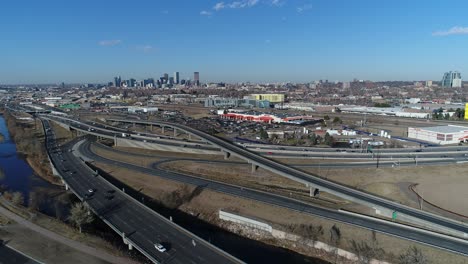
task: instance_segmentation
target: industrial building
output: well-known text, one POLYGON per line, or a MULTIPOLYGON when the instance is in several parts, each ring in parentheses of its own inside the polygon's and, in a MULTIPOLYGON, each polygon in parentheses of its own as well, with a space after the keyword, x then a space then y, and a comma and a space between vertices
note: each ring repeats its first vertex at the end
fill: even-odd
POLYGON ((324 119, 318 119, 311 116, 300 116, 288 115, 284 114, 278 115, 279 114, 274 115, 269 113, 265 113, 253 111, 242 112, 238 111, 234 112, 235 111, 227 111, 219 110, 218 115, 225 119, 241 121, 263 122, 266 123, 283 123, 295 125, 304 125, 315 124, 320 122, 324 119))
POLYGON ((269 108, 271 103, 267 100, 261 100, 245 99, 229 98, 211 97, 207 97, 209 98, 205 98, 204 106, 207 107, 229 108, 233 107, 258 108, 269 108))
POLYGON ((432 127, 418 128, 408 127, 408 137, 411 138, 430 142, 442 145, 455 144, 462 142, 468 142, 468 127, 452 125, 446 126, 438 126, 432 127))
POLYGON ((285 95, 283 94, 252 94, 249 96, 251 99, 260 100, 266 100, 272 103, 283 103, 285 100, 285 95))

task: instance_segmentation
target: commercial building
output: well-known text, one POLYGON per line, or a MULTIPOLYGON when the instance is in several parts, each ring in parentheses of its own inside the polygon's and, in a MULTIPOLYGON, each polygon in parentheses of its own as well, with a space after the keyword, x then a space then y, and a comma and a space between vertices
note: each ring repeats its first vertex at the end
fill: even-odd
POLYGON ((251 94, 250 97, 251 99, 260 100, 266 100, 270 102, 271 103, 283 103, 285 100, 285 95, 283 94, 251 94))
POLYGON ((420 127, 415 128, 411 127, 408 128, 408 137, 411 138, 430 142, 442 145, 455 144, 461 142, 468 142, 468 127, 452 125, 447 126, 440 126, 420 128, 420 127))
POLYGON ((121 82, 122 84, 121 79, 121 77, 119 76, 117 77, 115 77, 114 80, 114 86, 117 87, 121 87, 121 82))
POLYGON ((454 72, 450 71, 445 73, 441 82, 441 86, 443 87, 458 88, 462 87, 462 82, 461 75, 459 72, 455 71, 454 72))
POLYGON ((232 108, 230 107, 260 108, 269 108, 270 106, 270 102, 266 100, 241 99, 233 98, 210 97, 205 99, 204 104, 205 107, 232 108))
POLYGON ((200 79, 199 72, 194 72, 194 81, 195 85, 199 86, 200 84, 200 79))
POLYGON ((320 123, 324 119, 318 119, 311 116, 298 116, 283 114, 275 114, 267 113, 252 111, 240 112, 242 111, 227 111, 219 110, 218 115, 225 119, 241 121, 247 121, 269 123, 285 123, 295 125, 306 125, 320 123))
POLYGON ((179 72, 174 72, 174 80, 175 84, 179 84, 180 82, 179 72))

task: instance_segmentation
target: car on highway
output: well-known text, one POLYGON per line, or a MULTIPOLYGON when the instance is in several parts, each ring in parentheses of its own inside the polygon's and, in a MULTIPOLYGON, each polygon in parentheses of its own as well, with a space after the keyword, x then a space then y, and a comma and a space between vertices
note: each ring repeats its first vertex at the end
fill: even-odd
POLYGON ((91 188, 89 189, 88 190, 89 193, 94 193, 95 191, 96 190, 91 188))
POLYGON ((156 249, 160 252, 164 252, 168 250, 163 246, 163 245, 159 243, 155 243, 154 245, 156 249))

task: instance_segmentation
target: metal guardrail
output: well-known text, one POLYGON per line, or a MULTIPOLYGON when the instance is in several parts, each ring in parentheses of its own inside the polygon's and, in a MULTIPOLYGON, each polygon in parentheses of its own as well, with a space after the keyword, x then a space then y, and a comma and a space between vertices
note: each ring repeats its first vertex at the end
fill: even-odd
MULTIPOLYGON (((234 257, 228 253, 203 239, 189 231, 176 224, 153 210, 144 204, 143 204, 136 199, 125 192, 117 188, 105 178, 98 175, 102 179, 105 181, 115 189, 138 205, 141 208, 156 216, 160 219, 164 221, 177 229, 182 232, 186 234, 209 247, 217 251, 223 255, 230 258, 236 262, 241 263, 245 263, 240 260, 234 257)), ((90 170, 94 172, 88 164, 84 163, 90 170)), ((83 144, 84 140, 77 143, 75 144, 83 144)), ((81 162, 83 162, 81 158, 82 154, 79 152, 81 162)))
MULTIPOLYGON (((80 200, 81 201, 86 204, 89 209, 113 230, 118 234, 124 238, 124 234, 125 233, 121 231, 115 226, 103 217, 99 215, 97 211, 76 191, 74 189, 64 178, 59 172, 56 167, 54 159, 52 159, 50 155, 49 150, 47 147, 48 140, 47 137, 47 132, 44 126, 44 120, 40 119, 42 123, 44 131, 46 135, 45 140, 47 156, 52 165, 55 169, 57 171, 58 175, 61 179, 68 187, 80 200)), ((133 241, 129 238, 125 237, 126 240, 134 247, 154 263, 155 263, 159 264, 160 262, 153 257, 148 253, 141 248, 133 241)), ((110 184, 113 188, 119 191, 121 191, 113 186, 115 185, 110 184)), ((86 168, 90 168, 89 167, 85 165, 86 168)))

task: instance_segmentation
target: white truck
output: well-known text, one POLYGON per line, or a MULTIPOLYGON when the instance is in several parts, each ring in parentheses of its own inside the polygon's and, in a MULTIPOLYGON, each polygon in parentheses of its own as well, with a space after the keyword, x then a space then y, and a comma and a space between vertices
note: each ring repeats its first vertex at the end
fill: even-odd
POLYGON ((127 137, 127 134, 126 133, 122 133, 122 137, 127 137))

